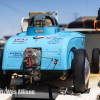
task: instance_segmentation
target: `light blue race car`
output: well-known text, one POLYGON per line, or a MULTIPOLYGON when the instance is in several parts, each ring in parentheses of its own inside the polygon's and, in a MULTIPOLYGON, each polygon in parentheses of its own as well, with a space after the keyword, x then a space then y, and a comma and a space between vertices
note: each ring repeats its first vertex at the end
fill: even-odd
POLYGON ((44 15, 36 15, 30 18, 28 25, 27 32, 23 32, 19 33, 15 36, 9 38, 5 45, 4 50, 0 50, 0 58, 1 64, 0 75, 0 87, 2 88, 8 86, 10 83, 12 74, 14 73, 23 74, 23 70, 25 74, 29 75, 31 74, 34 81, 41 81, 43 77, 48 76, 54 76, 52 77, 58 76, 56 77, 66 76, 73 72, 73 78, 74 90, 77 92, 85 92, 85 91, 88 87, 90 68, 87 53, 85 49, 84 50, 85 40, 85 35, 78 32, 71 32, 61 31, 55 18, 51 16, 42 14, 44 15))

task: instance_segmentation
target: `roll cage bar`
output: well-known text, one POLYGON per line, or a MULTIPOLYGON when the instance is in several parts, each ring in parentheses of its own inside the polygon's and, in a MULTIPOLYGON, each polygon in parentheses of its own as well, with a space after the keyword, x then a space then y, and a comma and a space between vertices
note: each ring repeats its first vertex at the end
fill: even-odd
MULTIPOLYGON (((43 15, 45 14, 41 15, 36 15, 30 18, 28 25, 28 27, 36 27, 36 25, 37 21, 41 21, 42 23, 42 27, 45 27, 45 23, 46 19, 50 19, 53 27, 57 27, 58 26, 58 22, 57 21, 54 17, 47 15, 43 15)), ((51 26, 50 25, 50 27, 51 27, 51 26)))

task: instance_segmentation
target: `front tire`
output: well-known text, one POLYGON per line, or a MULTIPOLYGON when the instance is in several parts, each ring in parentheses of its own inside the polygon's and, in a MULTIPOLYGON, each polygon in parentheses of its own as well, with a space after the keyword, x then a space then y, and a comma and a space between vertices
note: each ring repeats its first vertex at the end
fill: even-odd
POLYGON ((3 49, 0 49, 0 88, 5 88, 5 87, 10 85, 11 79, 12 74, 8 71, 6 74, 3 74, 2 65, 2 61, 3 53, 3 49))
POLYGON ((73 73, 73 77, 74 91, 78 93, 83 93, 87 90, 89 81, 90 68, 89 63, 86 56, 86 50, 82 49, 79 49, 75 51, 74 60, 74 66, 73 73))
POLYGON ((92 52, 92 63, 93 73, 99 73, 99 48, 94 48, 92 52))

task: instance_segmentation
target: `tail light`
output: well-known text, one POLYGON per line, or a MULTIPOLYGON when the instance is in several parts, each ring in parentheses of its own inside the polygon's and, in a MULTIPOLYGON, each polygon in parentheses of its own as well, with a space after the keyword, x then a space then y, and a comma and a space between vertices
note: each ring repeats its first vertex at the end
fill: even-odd
POLYGON ((58 64, 57 63, 57 61, 54 61, 54 65, 58 64))
POLYGON ((31 57, 29 57, 29 67, 31 67, 31 57))

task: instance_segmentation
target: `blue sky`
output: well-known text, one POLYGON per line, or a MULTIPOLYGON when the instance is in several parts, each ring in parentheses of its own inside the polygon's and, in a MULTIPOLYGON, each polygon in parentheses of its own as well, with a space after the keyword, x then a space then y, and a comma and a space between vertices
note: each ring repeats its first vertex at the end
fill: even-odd
POLYGON ((74 20, 75 20, 75 13, 77 13, 77 18, 83 16, 97 16, 98 11, 97 13, 99 6, 100 8, 100 0, 0 0, 0 38, 1 38, 5 35, 16 35, 18 29, 19 33, 21 30, 21 18, 24 17, 29 17, 29 12, 48 11, 46 12, 50 11, 51 12, 55 11, 58 11, 58 24, 63 23, 67 24, 74 20))

